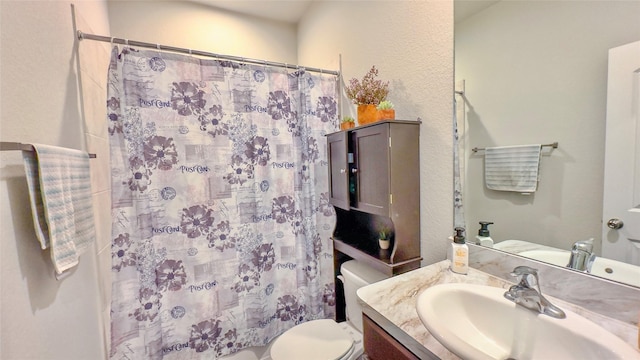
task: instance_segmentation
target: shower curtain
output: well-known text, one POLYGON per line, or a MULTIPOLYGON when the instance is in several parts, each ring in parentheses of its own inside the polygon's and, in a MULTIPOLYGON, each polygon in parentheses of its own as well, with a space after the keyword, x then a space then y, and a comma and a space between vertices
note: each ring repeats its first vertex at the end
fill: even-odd
MULTIPOLYGON (((454 175, 454 228, 460 227, 466 229, 466 224, 464 212, 463 191, 463 184, 464 164, 461 160, 461 146, 459 126, 458 121, 459 113, 464 122, 464 101, 460 106, 454 94, 453 137, 454 175)), ((462 152, 462 156, 464 156, 464 152, 462 152)))
POLYGON ((292 326, 316 318, 333 318, 335 301, 331 233, 335 224, 335 213, 328 200, 328 168, 324 134, 337 130, 337 76, 326 74, 218 60, 205 60, 185 55, 113 47, 110 63, 107 100, 112 176, 112 272, 111 355, 112 359, 212 359, 250 346, 263 345, 292 326))

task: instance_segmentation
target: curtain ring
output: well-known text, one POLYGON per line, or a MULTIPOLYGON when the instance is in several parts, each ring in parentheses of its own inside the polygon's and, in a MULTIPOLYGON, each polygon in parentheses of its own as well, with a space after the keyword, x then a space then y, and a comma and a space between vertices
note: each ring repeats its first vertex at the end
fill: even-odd
POLYGON ((161 50, 162 52, 161 45, 158 43, 156 43, 156 47, 158 55, 159 58, 162 59, 162 55, 161 50))
POLYGON ((125 39, 125 45, 128 46, 129 46, 129 40, 127 39, 125 39))
POLYGON ((114 37, 110 37, 110 42, 112 47, 114 43, 114 37))

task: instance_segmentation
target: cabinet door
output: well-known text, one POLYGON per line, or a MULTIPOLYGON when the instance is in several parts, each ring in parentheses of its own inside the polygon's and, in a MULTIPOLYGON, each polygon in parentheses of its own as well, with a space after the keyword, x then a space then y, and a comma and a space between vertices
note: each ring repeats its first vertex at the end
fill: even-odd
POLYGON ((329 173, 330 179, 329 183, 330 203, 335 206, 347 210, 349 209, 348 173, 347 155, 348 151, 347 132, 339 132, 328 135, 328 142, 329 173))
POLYGON ((389 216, 390 184, 389 161, 389 125, 385 123, 376 126, 372 126, 361 129, 354 130, 352 136, 356 161, 356 189, 355 208, 368 213, 389 216))
POLYGON ((370 360, 419 360, 416 356, 385 331, 366 315, 363 315, 363 337, 365 352, 370 360))

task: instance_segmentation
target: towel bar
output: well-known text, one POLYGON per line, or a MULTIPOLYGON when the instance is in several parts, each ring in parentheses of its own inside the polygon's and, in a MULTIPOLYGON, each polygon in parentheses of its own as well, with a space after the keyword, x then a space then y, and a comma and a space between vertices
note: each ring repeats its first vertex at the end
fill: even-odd
MULTIPOLYGON (((0 142, 0 151, 16 150, 27 151, 35 151, 33 145, 16 142, 0 142)), ((96 154, 90 153, 88 154, 90 158, 96 158, 96 154)))
MULTIPOLYGON (((558 148, 558 142, 553 142, 555 143, 544 144, 540 145, 543 147, 547 147, 558 148)), ((481 148, 475 147, 471 150, 475 153, 475 152, 485 150, 485 148, 481 148)))

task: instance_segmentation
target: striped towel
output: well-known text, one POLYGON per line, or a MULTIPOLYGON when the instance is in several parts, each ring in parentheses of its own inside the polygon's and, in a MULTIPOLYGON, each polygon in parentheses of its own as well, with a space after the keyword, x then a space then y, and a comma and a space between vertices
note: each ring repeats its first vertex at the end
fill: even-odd
POLYGON ((90 183, 89 162, 89 157, 87 153, 76 150, 37 144, 33 144, 36 151, 22 151, 36 236, 40 242, 42 249, 51 248, 51 256, 55 269, 58 274, 77 265, 79 256, 83 252, 90 246, 95 236, 95 231, 90 183))
POLYGON ((536 192, 538 181, 538 174, 541 151, 541 144, 530 145, 498 147, 489 147, 485 149, 485 184, 488 189, 503 191, 511 191, 525 193, 536 192))

